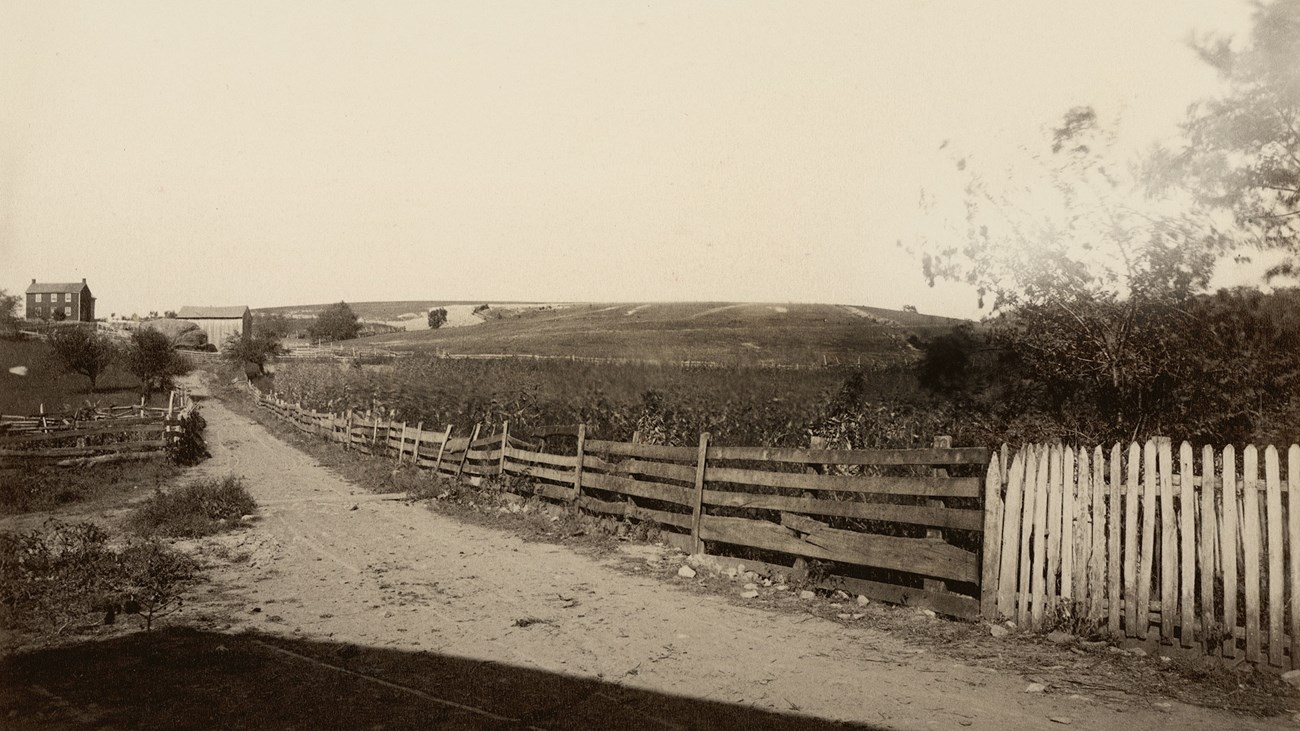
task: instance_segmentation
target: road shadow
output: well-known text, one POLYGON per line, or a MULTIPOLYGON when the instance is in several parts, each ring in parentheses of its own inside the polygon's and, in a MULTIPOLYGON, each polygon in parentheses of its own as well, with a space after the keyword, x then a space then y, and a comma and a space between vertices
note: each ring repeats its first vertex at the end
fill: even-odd
POLYGON ((138 729, 495 729, 823 729, 872 728, 639 689, 604 681, 436 653, 377 648, 249 633, 225 634, 180 628, 87 641, 17 654, 0 661, 0 727, 15 729, 133 728, 138 729))

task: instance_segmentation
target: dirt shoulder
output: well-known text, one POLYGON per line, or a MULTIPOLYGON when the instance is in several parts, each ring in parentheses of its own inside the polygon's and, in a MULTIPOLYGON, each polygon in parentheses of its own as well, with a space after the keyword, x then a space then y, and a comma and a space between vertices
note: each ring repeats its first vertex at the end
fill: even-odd
MULTIPOLYGON (((1255 719, 1106 688, 1092 693, 1052 687, 1026 691, 1037 679, 1009 670, 992 655, 983 663, 869 625, 831 621, 794 607, 774 610, 717 594, 693 580, 673 578, 683 557, 667 549, 631 544, 602 558, 443 516, 420 505, 366 492, 275 437, 259 425, 210 399, 203 404, 212 458, 197 470, 212 476, 239 475, 262 507, 248 529, 192 546, 216 558, 207 584, 192 597, 182 618, 196 633, 159 635, 179 655, 211 656, 212 668, 224 668, 223 658, 245 658, 223 673, 256 677, 279 665, 313 679, 317 694, 272 696, 251 690, 234 706, 229 692, 213 708, 248 709, 271 703, 279 714, 263 717, 272 726, 311 724, 313 709, 323 701, 350 699, 323 725, 335 728, 365 720, 397 727, 588 727, 618 720, 621 727, 818 727, 828 720, 875 728, 1043 728, 1065 723, 1084 728, 1287 728, 1289 718, 1255 719), (349 717, 369 700, 383 699, 384 714, 349 717), (283 713, 284 703, 298 704, 301 714, 283 713)), ((49 670, 52 655, 24 659, 19 669, 29 685, 8 691, 30 699, 35 685, 79 708, 114 703, 49 670)), ((130 725, 162 728, 184 714, 163 696, 171 715, 135 719, 130 725)), ((253 727, 258 716, 229 712, 218 719, 229 727, 253 727)), ((775 598, 766 586, 767 605, 798 603, 798 596, 775 598)), ((90 714, 81 722, 92 725, 121 717, 90 714)), ((50 710, 52 721, 82 718, 50 710)), ((178 687, 175 698, 200 699, 178 687)))

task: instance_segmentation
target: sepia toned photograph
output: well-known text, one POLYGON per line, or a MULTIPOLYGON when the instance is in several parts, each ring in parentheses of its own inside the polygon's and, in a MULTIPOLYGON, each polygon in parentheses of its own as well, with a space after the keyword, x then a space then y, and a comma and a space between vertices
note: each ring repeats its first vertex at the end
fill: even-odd
POLYGON ((0 729, 26 730, 779 729, 945 730, 1078 729, 1281 730, 1300 723, 1300 426, 1300 0, 1168 0, 1055 3, 1021 0, 312 1, 0 0, 0 729))

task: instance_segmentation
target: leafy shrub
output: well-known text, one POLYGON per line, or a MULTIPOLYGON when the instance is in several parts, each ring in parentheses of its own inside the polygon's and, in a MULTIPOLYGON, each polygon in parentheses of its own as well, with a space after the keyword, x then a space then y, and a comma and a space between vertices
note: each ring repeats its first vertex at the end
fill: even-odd
POLYGON ((149 328, 141 328, 133 331, 125 358, 128 370, 140 380, 142 393, 147 397, 156 391, 163 391, 171 387, 175 377, 188 373, 193 368, 188 360, 175 350, 169 337, 159 331, 149 328))
POLYGON ((139 615, 145 622, 145 630, 151 630, 154 619, 178 611, 183 605, 183 597, 179 589, 192 580, 197 570, 197 565, 191 558, 172 549, 155 539, 131 541, 118 557, 118 593, 122 596, 121 609, 127 613, 139 615))
POLYGON ((59 634, 70 626, 109 604, 117 586, 118 573, 115 554, 108 548, 108 534, 92 523, 67 524, 50 519, 42 528, 20 534, 0 533, 0 602, 7 613, 5 625, 40 624, 51 634, 59 634))
POLYGON ((239 477, 228 477, 221 479, 208 479, 199 481, 171 492, 157 492, 140 506, 129 520, 129 527, 143 535, 157 535, 173 537, 198 537, 217 533, 256 509, 256 503, 239 477))

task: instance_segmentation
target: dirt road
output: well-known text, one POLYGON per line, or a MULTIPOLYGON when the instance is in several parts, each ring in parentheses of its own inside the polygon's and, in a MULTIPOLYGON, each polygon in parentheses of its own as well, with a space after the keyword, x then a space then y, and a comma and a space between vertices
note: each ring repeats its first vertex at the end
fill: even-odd
POLYGON ((270 639, 258 642, 268 656, 313 667, 323 679, 333 676, 416 710, 417 726, 471 727, 520 724, 541 728, 603 726, 613 721, 645 727, 817 726, 819 718, 879 728, 919 729, 1080 728, 1286 728, 1289 719, 1253 720, 1180 704, 1026 691, 1028 679, 947 659, 870 628, 849 628, 813 617, 738 606, 719 597, 612 567, 615 562, 681 560, 653 547, 627 545, 623 555, 599 559, 450 519, 420 506, 366 493, 211 398, 204 403, 212 458, 199 469, 214 476, 241 475, 262 507, 251 527, 220 540, 233 561, 215 572, 213 583, 185 611, 191 617, 206 617, 226 637, 252 630, 270 639))

